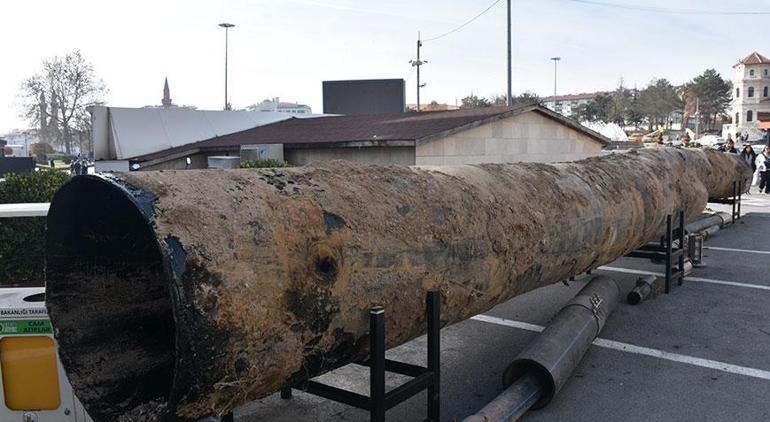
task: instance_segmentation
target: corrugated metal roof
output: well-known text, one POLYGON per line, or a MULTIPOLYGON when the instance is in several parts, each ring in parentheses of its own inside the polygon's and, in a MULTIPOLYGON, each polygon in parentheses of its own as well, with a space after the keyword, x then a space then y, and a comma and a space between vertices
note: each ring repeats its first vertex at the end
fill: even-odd
MULTIPOLYGON (((112 143, 111 148, 107 149, 96 148, 97 151, 111 151, 115 156, 97 156, 96 159, 113 159, 121 160, 153 153, 220 136, 291 118, 295 115, 285 113, 252 111, 219 111, 197 110, 182 108, 130 108, 108 107, 109 123, 110 130, 108 142, 112 143)), ((300 117, 314 117, 319 115, 306 114, 300 117)))

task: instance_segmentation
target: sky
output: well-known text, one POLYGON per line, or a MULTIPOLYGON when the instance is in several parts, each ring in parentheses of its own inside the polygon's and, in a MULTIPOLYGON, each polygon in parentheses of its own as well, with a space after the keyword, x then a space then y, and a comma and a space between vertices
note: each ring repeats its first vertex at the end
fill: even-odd
MULTIPOLYGON (((160 104, 164 77, 168 77, 173 103, 220 110, 224 102, 224 31, 217 23, 233 22, 229 40, 229 98, 234 107, 241 108, 274 97, 310 105, 314 112, 322 112, 322 80, 390 78, 407 78, 407 103, 415 102, 416 79, 409 61, 415 58, 418 30, 425 40, 450 31, 484 10, 494 0, 232 0, 210 1, 186 0, 40 0, 0 2, 0 133, 29 126, 20 116, 20 86, 23 80, 39 72, 42 59, 80 49, 109 89, 105 99, 109 106, 134 107, 160 104)), ((642 87, 654 78, 666 78, 676 84, 685 82, 710 67, 730 79, 734 63, 754 50, 770 56, 770 15, 717 15, 661 13, 616 8, 567 0, 513 0, 513 93, 532 91, 544 97, 553 94, 553 55, 562 57, 558 71, 558 93, 563 94, 615 89, 622 78, 627 87, 642 87)), ((455 33, 423 44, 421 59, 429 61, 422 69, 422 102, 458 103, 471 92, 484 97, 506 92, 506 0, 501 0, 485 14, 455 33)), ((770 11, 770 0, 725 2, 721 0, 603 0, 608 3, 717 12, 770 11)))

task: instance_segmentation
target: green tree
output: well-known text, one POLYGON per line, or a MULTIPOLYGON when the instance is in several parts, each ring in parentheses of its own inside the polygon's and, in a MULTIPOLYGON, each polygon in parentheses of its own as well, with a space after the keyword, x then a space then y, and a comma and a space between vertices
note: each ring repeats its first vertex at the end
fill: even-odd
MULTIPOLYGON (((512 96, 512 106, 542 105, 542 99, 536 94, 530 91, 525 91, 524 93, 517 95, 512 96)), ((507 105, 506 94, 501 94, 493 97, 489 100, 490 104, 494 106, 503 106, 507 105)))
POLYGON ((470 95, 462 99, 460 109, 473 109, 477 108, 490 107, 492 104, 488 99, 481 97, 476 96, 475 94, 471 93, 470 95))
POLYGON ((625 120, 627 124, 632 124, 638 129, 639 125, 645 120, 645 116, 641 106, 640 97, 640 93, 638 89, 634 88, 634 89, 629 91, 630 93, 630 98, 627 107, 625 111, 625 120))
POLYGON ((87 105, 102 104, 103 97, 107 91, 102 81, 96 77, 93 67, 82 55, 78 49, 62 57, 57 56, 43 60, 42 71, 23 82, 21 89, 21 95, 24 100, 23 116, 39 129, 43 139, 62 146, 69 155, 72 151, 73 142, 81 132, 90 132, 90 118, 86 110, 87 105))
POLYGON ((649 126, 649 130, 652 131, 654 126, 669 126, 669 117, 671 112, 681 109, 684 104, 679 94, 671 83, 665 79, 653 79, 645 89, 639 92, 638 99, 641 113, 646 119, 649 126))
POLYGON ((611 101, 608 108, 607 120, 615 123, 623 127, 627 125, 628 110, 631 106, 632 100, 633 100, 631 91, 623 85, 623 80, 621 79, 619 86, 611 95, 611 101))
POLYGON ((692 113, 693 109, 697 105, 700 115, 702 116, 708 130, 713 130, 718 116, 723 115, 727 109, 731 100, 731 93, 732 87, 730 82, 722 78, 720 74, 713 69, 707 69, 704 73, 696 77, 685 86, 686 94, 688 99, 687 110, 688 114, 692 113))
MULTIPOLYGON (((42 286, 44 281, 45 218, 40 217, 0 219, 0 286, 42 286)), ((5 175, 6 181, 0 184, 0 203, 22 203, 51 202, 54 193, 69 177, 66 173, 52 170, 42 170, 21 175, 9 174, 5 175)))
POLYGON ((609 121, 609 112, 612 102, 612 97, 607 94, 601 94, 586 103, 573 107, 572 114, 576 120, 583 122, 609 121))
POLYGON ((513 105, 542 105, 543 101, 537 94, 530 91, 526 91, 518 96, 513 96, 513 105))

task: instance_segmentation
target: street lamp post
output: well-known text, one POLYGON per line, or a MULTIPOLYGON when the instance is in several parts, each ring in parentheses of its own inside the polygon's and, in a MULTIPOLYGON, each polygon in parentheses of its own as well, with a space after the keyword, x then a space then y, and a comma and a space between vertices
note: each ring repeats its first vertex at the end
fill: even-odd
POLYGON ((554 111, 557 111, 557 65, 561 58, 561 57, 556 56, 558 57, 552 57, 551 59, 554 63, 554 88, 553 103, 553 107, 554 111))
POLYGON ((228 35, 229 29, 236 25, 229 23, 220 23, 219 26, 225 28, 225 89, 225 95, 224 110, 229 110, 228 99, 228 35))
POLYGON ((508 0, 507 3, 507 90, 506 105, 510 107, 512 104, 512 55, 511 46, 512 42, 511 25, 511 0, 508 0))

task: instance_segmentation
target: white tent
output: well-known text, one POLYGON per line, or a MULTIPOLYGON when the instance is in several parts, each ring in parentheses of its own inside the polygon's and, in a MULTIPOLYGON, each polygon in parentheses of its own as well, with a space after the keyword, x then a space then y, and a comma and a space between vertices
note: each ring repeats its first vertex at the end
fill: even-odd
POLYGON ((91 108, 94 157, 96 161, 122 160, 220 136, 295 117, 315 117, 320 115, 308 115, 252 111, 207 111, 184 108, 128 108, 96 106, 91 108))

